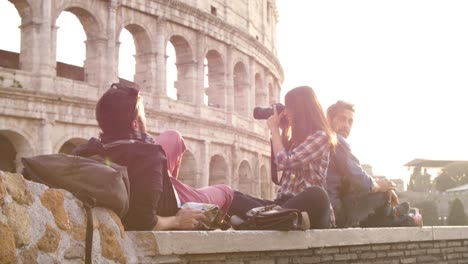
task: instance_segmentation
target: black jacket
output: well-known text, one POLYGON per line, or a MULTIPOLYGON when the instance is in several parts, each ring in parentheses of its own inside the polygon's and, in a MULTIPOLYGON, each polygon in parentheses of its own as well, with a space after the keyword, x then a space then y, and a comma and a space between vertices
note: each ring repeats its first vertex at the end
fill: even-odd
POLYGON ((127 167, 130 184, 130 205, 128 213, 121 219, 126 230, 152 230, 155 226, 158 220, 157 216, 174 216, 178 210, 177 204, 173 188, 167 170, 167 163, 165 153, 161 146, 157 145, 137 142, 137 143, 122 144, 109 148, 105 148, 99 140, 95 138, 91 138, 86 144, 79 146, 74 150, 74 154, 79 156, 88 157, 96 154, 109 159, 115 163, 127 167))

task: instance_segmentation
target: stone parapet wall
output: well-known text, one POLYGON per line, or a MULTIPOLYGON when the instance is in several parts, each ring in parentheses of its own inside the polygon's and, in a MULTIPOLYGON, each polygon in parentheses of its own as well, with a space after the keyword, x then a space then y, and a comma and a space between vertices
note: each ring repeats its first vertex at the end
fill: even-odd
MULTIPOLYGON (((468 263, 468 227, 379 228, 371 229, 352 228, 348 229, 298 231, 283 232, 279 231, 165 231, 125 232, 119 219, 111 210, 95 207, 94 212, 93 263, 244 263, 249 264, 324 263, 448 263, 468 263)), ((67 191, 49 188, 43 185, 25 180, 20 174, 0 172, 0 263, 83 263, 85 254, 86 216, 82 203, 67 191)))

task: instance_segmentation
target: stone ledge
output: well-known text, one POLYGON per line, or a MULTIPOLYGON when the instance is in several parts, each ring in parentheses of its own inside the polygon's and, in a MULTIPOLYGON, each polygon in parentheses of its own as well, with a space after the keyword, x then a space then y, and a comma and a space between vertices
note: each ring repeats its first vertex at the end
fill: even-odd
MULTIPOLYGON (((328 247, 394 243, 431 241, 438 240, 455 240, 468 238, 468 226, 454 227, 435 227, 430 226, 419 228, 357 228, 322 230, 294 231, 285 232, 281 231, 159 231, 127 232, 127 239, 136 244, 144 235, 146 242, 152 242, 145 245, 145 249, 152 248, 153 254, 162 255, 206 254, 219 253, 254 252, 285 250, 295 250, 328 247)), ((148 256, 148 252, 142 254, 148 256)))

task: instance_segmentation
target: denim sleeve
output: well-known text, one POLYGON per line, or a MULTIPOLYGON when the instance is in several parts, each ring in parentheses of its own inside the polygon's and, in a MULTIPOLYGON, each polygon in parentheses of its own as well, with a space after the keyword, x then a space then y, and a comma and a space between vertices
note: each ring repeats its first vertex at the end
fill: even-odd
POLYGON ((339 169, 343 175, 350 185, 353 190, 362 194, 370 193, 375 183, 371 176, 366 173, 362 167, 359 161, 352 153, 347 143, 340 140, 340 144, 336 147, 336 162, 339 169))

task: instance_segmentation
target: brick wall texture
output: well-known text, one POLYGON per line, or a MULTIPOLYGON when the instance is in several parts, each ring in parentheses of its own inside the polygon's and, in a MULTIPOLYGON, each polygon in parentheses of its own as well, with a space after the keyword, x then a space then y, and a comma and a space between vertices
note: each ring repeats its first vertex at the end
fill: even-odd
POLYGON ((238 253, 224 254, 196 255, 189 255, 179 256, 180 263, 190 263, 197 264, 201 263, 256 264, 286 264, 309 263, 324 263, 343 264, 347 263, 374 264, 404 264, 421 263, 454 264, 468 263, 468 238, 464 240, 432 241, 428 242, 402 243, 382 244, 353 246, 314 248, 306 250, 297 250, 287 251, 238 253))

